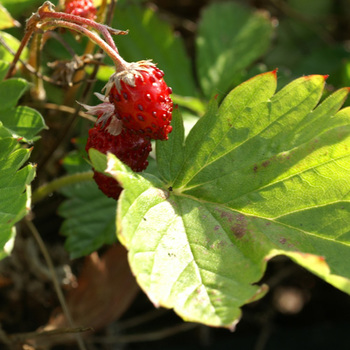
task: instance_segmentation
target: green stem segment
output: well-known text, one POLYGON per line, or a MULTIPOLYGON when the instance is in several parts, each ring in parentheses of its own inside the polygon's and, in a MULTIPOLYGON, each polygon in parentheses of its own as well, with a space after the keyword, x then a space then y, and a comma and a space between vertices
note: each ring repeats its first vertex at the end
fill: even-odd
POLYGON ((32 203, 34 204, 41 200, 47 196, 63 187, 85 181, 91 181, 93 178, 93 171, 84 172, 68 175, 63 176, 48 183, 38 188, 33 194, 32 199, 32 203))

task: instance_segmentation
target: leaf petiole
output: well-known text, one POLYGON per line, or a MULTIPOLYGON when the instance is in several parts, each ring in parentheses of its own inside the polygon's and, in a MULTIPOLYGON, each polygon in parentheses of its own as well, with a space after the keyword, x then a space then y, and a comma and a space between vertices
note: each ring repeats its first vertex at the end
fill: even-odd
POLYGON ((47 196, 63 187, 78 183, 85 181, 91 181, 93 178, 93 171, 85 171, 87 172, 82 172, 63 176, 52 181, 39 187, 39 188, 34 191, 32 198, 32 203, 34 204, 38 202, 47 196))

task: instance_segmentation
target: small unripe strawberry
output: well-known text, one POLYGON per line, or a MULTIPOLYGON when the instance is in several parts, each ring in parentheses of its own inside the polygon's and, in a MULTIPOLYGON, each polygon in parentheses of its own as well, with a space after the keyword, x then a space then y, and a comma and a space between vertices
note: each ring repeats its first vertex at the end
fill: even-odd
MULTIPOLYGON (((147 157, 152 149, 150 139, 141 135, 131 133, 126 129, 124 127, 118 135, 113 135, 107 130, 111 119, 105 125, 97 124, 89 130, 89 135, 85 149, 88 152, 90 148, 96 149, 102 153, 106 154, 108 152, 112 153, 133 170, 133 171, 138 172, 145 170, 148 165, 147 157)), ((116 180, 104 174, 98 172, 94 170, 94 178, 99 188, 109 197, 116 199, 118 198, 122 189, 116 180)))
POLYGON ((122 121, 125 128, 135 133, 150 137, 152 139, 166 140, 172 129, 170 125, 172 117, 173 103, 170 97, 172 90, 167 85, 163 78, 164 73, 148 60, 126 64, 122 70, 116 72, 110 79, 105 88, 110 102, 114 104, 116 116, 122 121))
POLYGON ((82 17, 93 20, 95 19, 97 10, 96 9, 92 0, 66 0, 65 5, 64 12, 82 17))

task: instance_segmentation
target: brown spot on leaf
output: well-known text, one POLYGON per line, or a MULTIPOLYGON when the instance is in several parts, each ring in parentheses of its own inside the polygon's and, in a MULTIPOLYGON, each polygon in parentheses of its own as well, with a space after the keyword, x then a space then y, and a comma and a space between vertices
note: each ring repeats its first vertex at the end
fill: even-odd
POLYGON ((235 236, 236 237, 239 239, 240 239, 245 236, 245 235, 247 232, 247 224, 246 219, 244 215, 239 215, 236 217, 236 221, 235 225, 231 226, 231 230, 235 236))
POLYGON ((153 191, 155 196, 159 196, 161 198, 165 200, 169 198, 169 194, 170 195, 168 191, 160 189, 150 189, 150 191, 153 191))
POLYGON ((232 222, 234 218, 234 217, 233 213, 232 213, 228 211, 222 211, 220 216, 222 217, 220 218, 225 218, 230 222, 232 222))
POLYGON ((271 161, 267 160, 263 162, 262 165, 263 167, 267 167, 270 163, 270 162, 271 161))

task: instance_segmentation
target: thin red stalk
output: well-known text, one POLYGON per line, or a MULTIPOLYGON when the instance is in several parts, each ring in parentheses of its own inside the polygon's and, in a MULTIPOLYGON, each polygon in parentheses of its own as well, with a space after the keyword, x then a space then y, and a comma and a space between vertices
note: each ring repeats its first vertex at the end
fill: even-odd
POLYGON ((6 79, 12 76, 15 67, 24 48, 28 43, 35 29, 39 27, 44 27, 48 25, 55 28, 58 27, 63 27, 71 29, 89 37, 94 42, 102 48, 112 59, 115 63, 117 67, 124 66, 126 62, 118 55, 118 50, 112 38, 111 33, 116 34, 126 34, 127 32, 117 30, 108 26, 101 24, 89 19, 74 15, 61 12, 54 12, 52 8, 53 6, 50 2, 46 1, 28 20, 25 34, 10 66, 5 78, 6 79), (81 25, 86 25, 96 29, 98 31, 104 36, 106 42, 96 35, 81 25), (39 22, 46 19, 53 20, 42 23, 39 22))
POLYGON ((63 20, 82 25, 87 25, 95 29, 100 32, 105 38, 108 44, 117 52, 119 51, 116 46, 110 33, 111 31, 116 34, 124 33, 121 30, 121 32, 112 28, 106 26, 98 23, 92 20, 75 15, 69 14, 62 12, 44 12, 40 14, 41 20, 46 18, 51 19, 63 20))
POLYGON ((16 64, 17 63, 24 48, 25 48, 29 41, 32 35, 33 30, 27 30, 24 35, 24 37, 23 37, 19 47, 12 61, 8 71, 5 77, 5 80, 11 77, 14 71, 16 64))
POLYGON ((47 21, 39 26, 44 30, 51 29, 61 27, 67 28, 78 32, 86 36, 105 51, 113 61, 117 67, 124 66, 126 62, 119 56, 118 51, 116 51, 96 34, 84 27, 75 23, 69 22, 62 20, 55 20, 51 21, 47 21))

